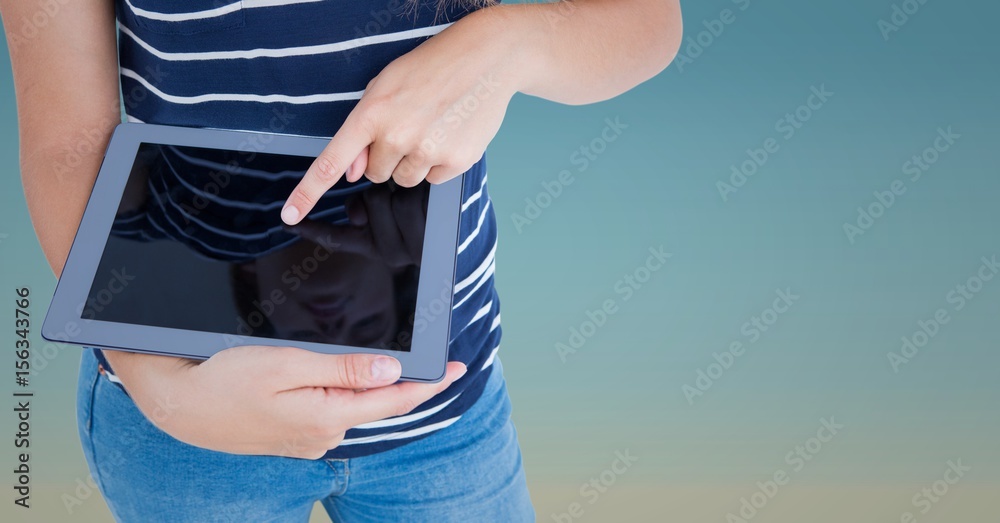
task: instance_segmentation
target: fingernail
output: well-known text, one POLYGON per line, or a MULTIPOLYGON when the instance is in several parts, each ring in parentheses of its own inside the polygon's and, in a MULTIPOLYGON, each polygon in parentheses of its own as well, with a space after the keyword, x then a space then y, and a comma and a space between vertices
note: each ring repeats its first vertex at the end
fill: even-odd
POLYGON ((377 357, 372 363, 371 371, 373 380, 377 381, 381 381, 396 377, 399 372, 397 369, 398 363, 394 358, 386 357, 377 357))
POLYGON ((297 221, 300 215, 299 210, 293 205, 286 205, 281 212, 281 217, 284 222, 290 225, 294 225, 297 221))
POLYGON ((456 381, 462 377, 467 373, 468 367, 464 366, 463 366, 461 370, 457 376, 454 381, 456 381))

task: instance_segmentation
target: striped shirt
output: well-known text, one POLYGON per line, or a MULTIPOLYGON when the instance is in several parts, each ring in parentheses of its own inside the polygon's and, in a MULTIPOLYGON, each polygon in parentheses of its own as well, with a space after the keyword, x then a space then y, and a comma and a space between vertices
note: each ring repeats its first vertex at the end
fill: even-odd
MULTIPOLYGON (((408 7, 406 0, 186 0, 180 3, 163 0, 116 0, 119 37, 119 63, 123 102, 128 120, 133 122, 232 129, 326 137, 333 136, 362 95, 368 82, 392 61, 468 13, 452 6, 437 14, 435 0, 418 0, 416 11, 408 7)), ((388 450, 421 438, 454 424, 480 395, 490 373, 501 335, 499 304, 494 283, 497 224, 487 189, 485 155, 465 176, 456 276, 454 284, 449 359, 467 364, 468 373, 442 393, 407 414, 360 425, 348 431, 343 442, 325 455, 325 459, 358 457, 388 450)), ((97 350, 110 380, 120 382, 97 350)), ((281 202, 288 194, 275 195, 275 202, 281 202)), ((424 311, 433 316, 448 311, 424 311)))
MULTIPOLYGON (((288 232, 278 212, 284 201, 312 162, 312 158, 281 155, 271 156, 256 154, 248 161, 244 152, 214 149, 142 144, 138 154, 151 156, 144 178, 148 196, 142 206, 117 213, 111 232, 113 236, 142 242, 167 239, 180 243, 204 258, 237 263, 251 261, 290 246, 301 239, 296 233, 288 232)), ((374 186, 364 178, 353 184, 343 179, 320 198, 309 215, 309 219, 332 225, 348 225, 346 205, 348 198, 374 186)))

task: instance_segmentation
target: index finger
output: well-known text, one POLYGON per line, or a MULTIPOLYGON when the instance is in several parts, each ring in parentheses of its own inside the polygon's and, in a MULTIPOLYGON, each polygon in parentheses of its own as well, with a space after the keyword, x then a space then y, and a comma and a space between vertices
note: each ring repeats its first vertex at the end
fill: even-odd
POLYGON ((307 215, 326 191, 335 185, 351 164, 372 141, 370 134, 360 125, 355 124, 350 114, 345 122, 321 153, 310 166, 287 200, 281 212, 281 219, 289 225, 295 225, 307 215))

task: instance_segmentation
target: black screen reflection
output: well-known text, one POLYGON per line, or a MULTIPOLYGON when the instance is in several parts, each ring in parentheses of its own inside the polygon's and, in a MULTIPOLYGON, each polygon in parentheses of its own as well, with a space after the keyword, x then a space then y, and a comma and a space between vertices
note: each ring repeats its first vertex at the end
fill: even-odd
POLYGON ((151 144, 141 144, 82 317, 106 321, 371 348, 409 350, 429 190, 426 182, 408 190, 389 183, 341 182, 329 190, 303 223, 289 229, 279 218, 282 203, 313 160, 306 157, 151 144))

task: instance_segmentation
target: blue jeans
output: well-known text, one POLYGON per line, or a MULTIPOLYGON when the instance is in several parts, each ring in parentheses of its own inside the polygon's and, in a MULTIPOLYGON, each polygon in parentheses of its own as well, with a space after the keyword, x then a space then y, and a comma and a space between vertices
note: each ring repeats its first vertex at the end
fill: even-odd
POLYGON ((481 398, 454 424, 420 440, 379 454, 346 460, 311 460, 264 456, 244 456, 206 450, 180 442, 153 426, 124 391, 100 373, 91 349, 84 349, 78 386, 77 409, 79 432, 90 470, 116 520, 124 522, 307 522, 315 501, 320 501, 334 522, 530 522, 535 518, 526 484, 516 433, 510 418, 510 405, 499 359, 494 360, 494 368, 481 398))

